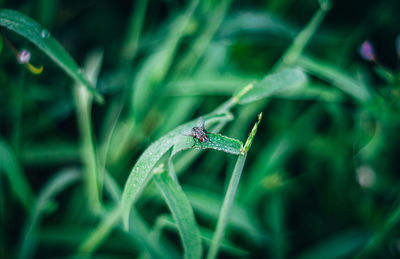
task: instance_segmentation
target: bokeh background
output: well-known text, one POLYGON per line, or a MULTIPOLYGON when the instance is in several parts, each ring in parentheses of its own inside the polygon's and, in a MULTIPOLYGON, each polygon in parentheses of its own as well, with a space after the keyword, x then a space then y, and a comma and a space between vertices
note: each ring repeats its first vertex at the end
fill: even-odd
MULTIPOLYGON (((45 68, 41 74, 35 75, 18 62, 10 47, 2 39, 0 61, 0 258, 59 258, 77 256, 79 247, 99 222, 85 188, 83 176, 93 153, 85 151, 85 132, 91 132, 92 146, 105 170, 114 178, 117 188, 122 189, 131 170, 138 158, 148 146, 172 129, 198 116, 212 111, 241 88, 287 66, 298 66, 308 74, 308 81, 303 91, 273 96, 247 105, 236 106, 233 112, 234 118, 221 132, 225 135, 245 141, 258 113, 263 111, 264 116, 246 162, 224 243, 219 253, 220 258, 350 258, 354 257, 399 258, 400 252, 399 219, 400 155, 400 61, 400 4, 399 0, 361 1, 272 0, 268 1, 200 0, 184 25, 182 19, 193 2, 165 0, 114 1, 0 0, 0 7, 18 11, 32 18, 48 29, 77 62, 91 70, 90 60, 102 60, 98 72, 96 88, 105 98, 105 104, 94 103, 86 118, 73 86, 74 82, 40 50, 24 38, 1 27, 0 34, 17 49, 27 48, 32 54, 31 63, 45 68), (374 46, 374 61, 363 59, 360 47, 366 41, 374 46), (133 92, 140 86, 150 92, 148 99, 135 99, 133 92), (297 49, 294 59, 286 59, 287 49, 297 49)), ((191 203, 204 236, 212 237, 224 195, 236 158, 232 155, 212 150, 182 152, 174 160, 180 183, 191 203)), ((160 242, 166 244, 170 258, 181 254, 180 236, 171 224, 169 209, 152 182, 134 205, 149 230, 160 234, 160 242)), ((147 256, 139 233, 127 233, 117 226, 92 255, 97 258, 127 258, 147 256)), ((105 209, 112 207, 114 195, 106 187, 100 200, 105 209)))

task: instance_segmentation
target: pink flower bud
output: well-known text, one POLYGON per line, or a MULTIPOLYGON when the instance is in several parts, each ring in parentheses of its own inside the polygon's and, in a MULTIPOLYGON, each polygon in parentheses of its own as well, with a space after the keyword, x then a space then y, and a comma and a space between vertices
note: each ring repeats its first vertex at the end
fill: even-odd
POLYGON ((375 62, 376 61, 375 52, 372 43, 368 41, 364 41, 361 46, 360 49, 360 55, 366 60, 375 62))
POLYGON ((22 49, 18 54, 17 59, 19 63, 24 64, 28 63, 29 62, 31 57, 31 53, 27 50, 26 49, 22 49))

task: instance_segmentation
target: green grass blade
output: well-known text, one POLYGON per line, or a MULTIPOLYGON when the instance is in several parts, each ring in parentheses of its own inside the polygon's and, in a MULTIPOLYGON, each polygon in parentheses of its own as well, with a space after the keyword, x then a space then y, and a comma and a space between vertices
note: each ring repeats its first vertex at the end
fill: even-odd
POLYGON ((133 59, 137 50, 144 20, 148 2, 148 0, 143 0, 141 1, 137 1, 134 6, 134 10, 129 20, 128 27, 125 38, 123 42, 123 46, 121 48, 122 59, 128 61, 133 59))
POLYGON ((220 244, 224 237, 224 232, 229 220, 229 217, 236 193, 237 192, 239 183, 247 155, 247 153, 251 145, 257 130, 257 128, 261 120, 262 114, 259 114, 258 121, 254 126, 246 142, 243 155, 239 155, 228 186, 219 217, 217 222, 217 226, 213 237, 212 242, 207 255, 207 259, 212 259, 216 258, 220 244))
POLYGON ((154 179, 158 188, 161 192, 171 212, 181 237, 184 249, 185 258, 201 258, 202 252, 201 236, 194 216, 193 210, 185 194, 178 183, 172 179, 166 170, 158 168, 160 169, 155 169, 154 179))
POLYGON ((291 45, 282 56, 279 62, 275 66, 275 68, 279 68, 283 65, 292 65, 299 57, 304 50, 310 40, 315 33, 319 26, 322 22, 325 16, 331 7, 329 0, 325 0, 320 2, 320 8, 313 16, 305 27, 301 31, 296 37, 291 45))
POLYGON ((224 236, 225 229, 227 225, 232 206, 238 186, 243 169, 247 155, 248 154, 239 155, 227 190, 218 220, 216 229, 213 237, 212 242, 207 255, 207 259, 212 259, 216 258, 220 244, 224 236))
POLYGON ((221 151, 232 154, 237 155, 241 154, 241 150, 244 144, 239 140, 218 134, 208 133, 209 139, 207 142, 202 143, 197 140, 189 136, 182 137, 178 143, 174 145, 171 157, 177 153, 183 150, 194 148, 195 149, 213 149, 221 151))
POLYGON ((365 85, 361 82, 354 79, 345 72, 331 65, 309 57, 302 56, 302 57, 298 59, 297 64, 304 68, 307 72, 317 77, 330 83, 344 92, 363 102, 367 101, 371 99, 371 94, 365 85))
POLYGON ((282 93, 286 91, 295 89, 301 86, 307 82, 307 78, 305 74, 301 69, 295 68, 288 68, 272 74, 266 76, 261 82, 257 83, 245 93, 242 96, 239 92, 238 96, 240 104, 245 104, 253 102, 270 96, 274 94, 282 93))
MULTIPOLYGON (((101 206, 102 178, 99 171, 97 157, 97 152, 95 148, 91 117, 92 99, 87 90, 83 85, 77 83, 74 87, 74 99, 76 107, 76 113, 81 141, 81 158, 85 168, 86 181, 86 188, 88 196, 88 202, 93 212, 98 213, 101 211, 101 206)), ((97 79, 102 63, 103 52, 97 51, 88 56, 85 66, 85 71, 90 81, 95 83, 97 79)))
POLYGON ((64 48, 51 36, 49 31, 41 26, 41 25, 32 19, 16 11, 7 9, 0 9, 0 26, 4 27, 17 33, 29 40, 45 53, 48 56, 63 70, 72 78, 86 87, 94 96, 97 101, 102 102, 104 101, 102 96, 95 90, 93 86, 85 77, 77 64, 64 48))
POLYGON ((21 202, 25 209, 30 210, 32 206, 32 202, 34 198, 34 195, 30 185, 24 174, 23 170, 19 163, 17 158, 11 148, 4 140, 0 138, 0 170, 4 172, 9 180, 11 189, 15 195, 21 202))
POLYGON ((31 258, 34 253, 37 241, 36 239, 38 234, 38 227, 42 218, 43 217, 49 203, 51 203, 53 198, 57 195, 63 191, 76 181, 80 179, 81 176, 79 172, 74 170, 66 170, 59 173, 52 178, 43 188, 40 192, 37 199, 32 212, 28 220, 28 223, 24 234, 22 243, 21 247, 19 251, 19 258, 31 258))

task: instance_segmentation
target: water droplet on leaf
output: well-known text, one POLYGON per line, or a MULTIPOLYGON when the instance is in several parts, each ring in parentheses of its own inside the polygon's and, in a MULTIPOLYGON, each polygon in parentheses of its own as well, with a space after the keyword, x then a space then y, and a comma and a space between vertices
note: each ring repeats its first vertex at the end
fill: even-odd
POLYGON ((50 37, 50 33, 47 29, 43 29, 41 32, 41 36, 42 38, 46 38, 50 37))

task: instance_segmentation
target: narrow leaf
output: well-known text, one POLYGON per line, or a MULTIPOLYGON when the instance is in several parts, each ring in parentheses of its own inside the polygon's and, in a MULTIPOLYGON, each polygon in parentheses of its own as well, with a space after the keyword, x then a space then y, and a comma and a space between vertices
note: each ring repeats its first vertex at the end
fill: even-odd
POLYGON ((301 69, 295 68, 284 69, 276 73, 267 76, 260 82, 256 84, 248 91, 241 96, 238 96, 240 104, 244 104, 256 101, 270 96, 274 94, 282 93, 287 90, 292 90, 297 88, 301 86, 306 83, 307 77, 301 69))
POLYGON ((207 259, 213 259, 217 257, 218 250, 221 242, 224 236, 225 229, 229 221, 229 218, 236 193, 245 162, 247 155, 247 153, 243 155, 239 155, 231 178, 229 184, 224 200, 218 220, 216 229, 207 255, 207 259))
POLYGON ((201 258, 202 251, 201 236, 196 222, 194 216, 193 210, 185 194, 178 183, 172 179, 166 170, 161 169, 161 171, 157 171, 154 175, 154 179, 165 200, 167 203, 176 224, 183 243, 185 258, 201 258))

